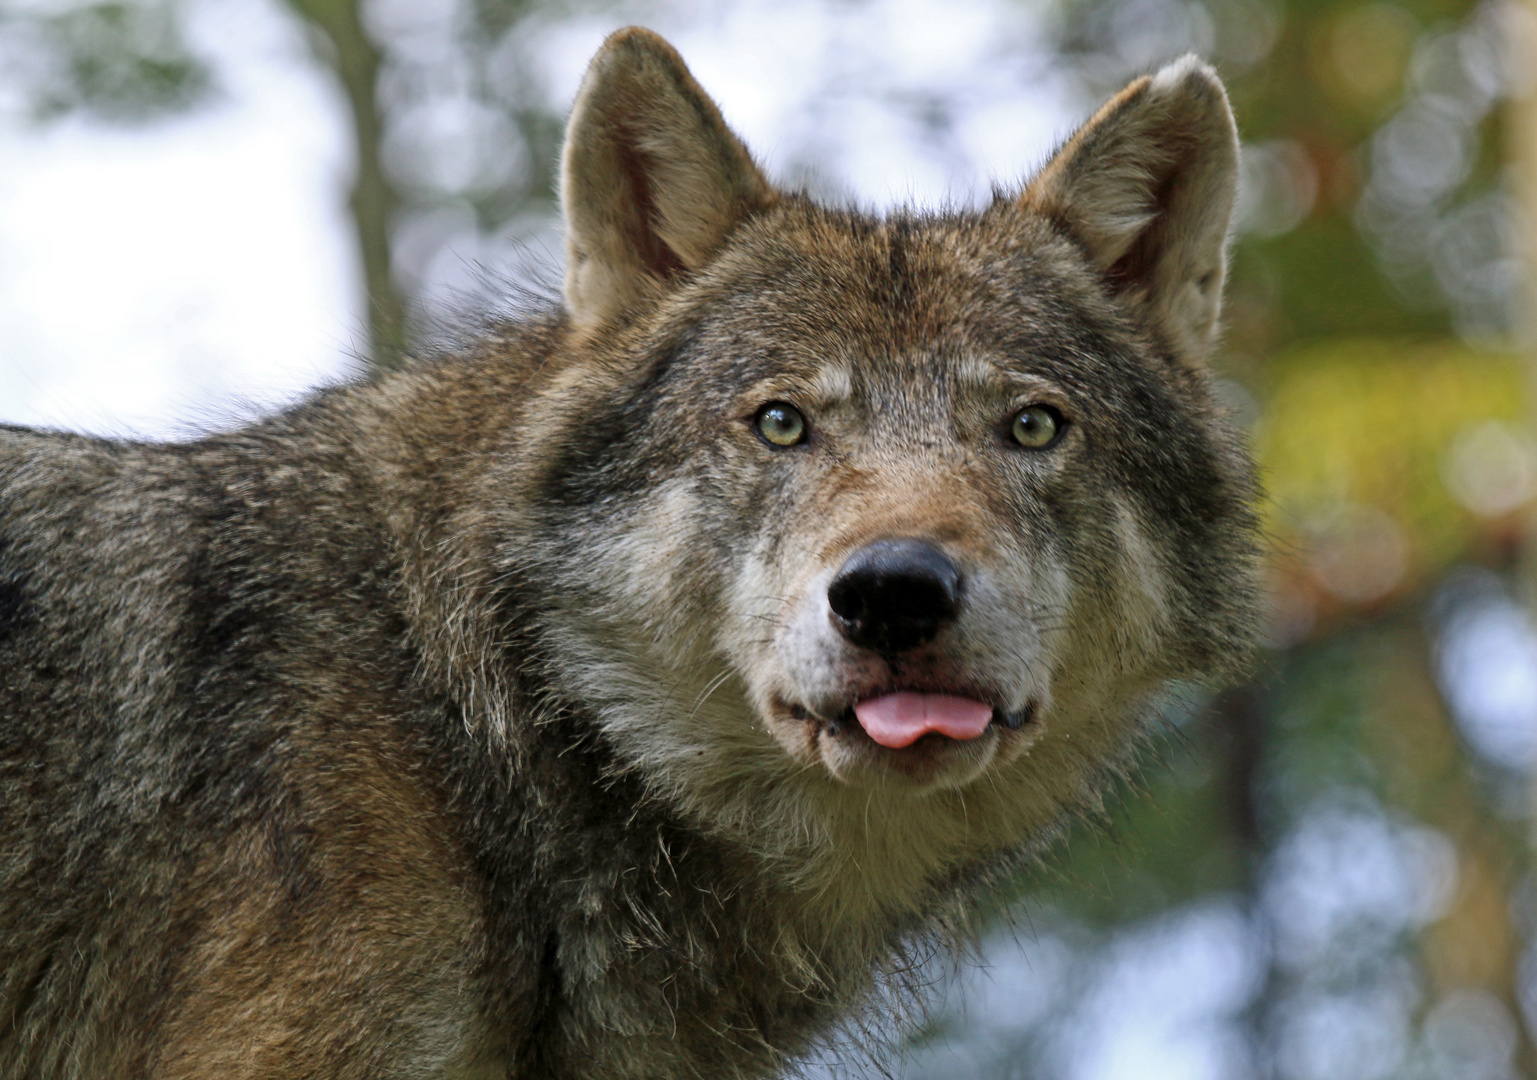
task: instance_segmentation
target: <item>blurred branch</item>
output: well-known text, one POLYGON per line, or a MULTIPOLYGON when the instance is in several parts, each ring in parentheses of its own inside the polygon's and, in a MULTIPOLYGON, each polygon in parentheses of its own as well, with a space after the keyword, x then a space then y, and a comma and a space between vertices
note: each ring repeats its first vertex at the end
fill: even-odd
POLYGON ((1266 740, 1266 705, 1261 688, 1251 682, 1220 694, 1215 704, 1219 725, 1223 735, 1223 765, 1221 781, 1228 831, 1239 848, 1242 860, 1241 870, 1245 891, 1252 891, 1254 875, 1264 854, 1255 789, 1259 777, 1266 740))
POLYGON ((393 279, 390 231, 401 200, 384 172, 381 155, 382 121, 377 92, 382 54, 364 30, 357 0, 288 0, 292 9, 323 36, 332 53, 320 57, 341 79, 350 106, 357 163, 350 204, 367 293, 370 361, 377 366, 394 366, 406 349, 405 305, 393 279))

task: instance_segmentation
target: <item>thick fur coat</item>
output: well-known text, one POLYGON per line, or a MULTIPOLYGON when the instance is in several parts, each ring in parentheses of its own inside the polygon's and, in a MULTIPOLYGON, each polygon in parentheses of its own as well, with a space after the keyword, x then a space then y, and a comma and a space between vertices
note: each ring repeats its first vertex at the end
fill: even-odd
POLYGON ((867 216, 773 189, 670 47, 646 30, 616 33, 594 59, 571 118, 561 175, 569 254, 564 306, 490 328, 461 349, 319 395, 278 417, 188 443, 153 445, 0 428, 0 1078, 356 1077, 660 1078, 773 1076, 865 1009, 918 943, 961 937, 977 895, 1036 851, 1136 745, 1146 703, 1173 679, 1222 679, 1244 663, 1257 617, 1250 464, 1213 397, 1205 364, 1216 334, 1237 153, 1232 115, 1211 70, 1189 58, 1132 84, 1091 119, 1028 185, 979 212, 867 216))

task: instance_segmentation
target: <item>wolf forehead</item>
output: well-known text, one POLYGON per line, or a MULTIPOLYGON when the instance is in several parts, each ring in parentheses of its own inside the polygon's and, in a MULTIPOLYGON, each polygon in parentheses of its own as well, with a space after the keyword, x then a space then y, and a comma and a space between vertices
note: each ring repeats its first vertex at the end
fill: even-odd
POLYGON ((678 292, 676 327, 694 325, 739 337, 738 345, 757 346, 780 362, 821 363, 833 359, 866 364, 970 349, 982 355, 1017 358, 1075 350, 1085 355, 1129 351, 1137 330, 1105 293, 1071 238, 1042 218, 1000 199, 992 208, 974 213, 934 214, 903 210, 884 218, 819 207, 804 198, 788 198, 740 225, 716 260, 678 292))

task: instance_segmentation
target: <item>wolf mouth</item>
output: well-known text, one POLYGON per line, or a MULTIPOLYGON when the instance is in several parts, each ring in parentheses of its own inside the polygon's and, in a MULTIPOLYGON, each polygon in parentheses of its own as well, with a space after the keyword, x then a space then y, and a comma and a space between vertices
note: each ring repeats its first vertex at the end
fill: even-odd
MULTIPOLYGON (((850 703, 840 711, 830 716, 815 712, 802 704, 788 704, 787 711, 794 719, 815 724, 829 737, 838 737, 848 730, 855 730, 869 738, 855 711, 857 703, 850 703)), ((1009 711, 995 705, 986 726, 1012 732, 1021 730, 1033 721, 1037 707, 1036 702, 1031 700, 1018 710, 1009 711)), ((942 742, 964 742, 932 729, 922 734, 910 744, 942 742)), ((871 695, 861 700, 870 700, 881 695, 871 695)))

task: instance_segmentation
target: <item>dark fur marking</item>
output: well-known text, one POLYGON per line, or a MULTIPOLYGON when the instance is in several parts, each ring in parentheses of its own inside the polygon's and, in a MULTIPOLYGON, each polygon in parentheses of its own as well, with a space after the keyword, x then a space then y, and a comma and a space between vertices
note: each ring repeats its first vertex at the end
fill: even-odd
POLYGON ((4 537, 0 535, 0 645, 10 636, 24 632, 33 619, 25 585, 26 577, 11 552, 13 544, 4 537))
MULTIPOLYGON (((553 511, 593 507, 607 494, 643 491, 658 467, 672 464, 686 454, 668 454, 655 448, 653 440, 641 440, 640 434, 656 421, 669 391, 669 381, 697 340, 698 327, 691 326, 661 351, 638 383, 589 417, 574 433, 544 473, 541 498, 553 511), (647 452, 636 454, 635 443, 647 445, 647 452)), ((682 449, 687 445, 681 434, 675 444, 682 449)))

